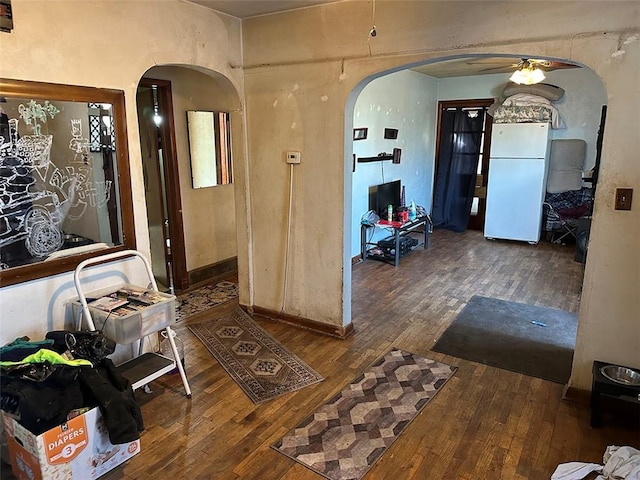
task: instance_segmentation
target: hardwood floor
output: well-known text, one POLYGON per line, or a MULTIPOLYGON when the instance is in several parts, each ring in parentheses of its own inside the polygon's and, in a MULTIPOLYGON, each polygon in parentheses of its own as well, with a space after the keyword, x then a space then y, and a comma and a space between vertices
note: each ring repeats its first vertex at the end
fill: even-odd
MULTIPOLYGON (((573 261, 573 248, 542 243, 536 246, 512 242, 486 241, 478 231, 459 234, 436 230, 429 249, 416 251, 401 260, 400 268, 372 261, 361 262, 353 267, 353 321, 357 333, 343 341, 256 317, 261 326, 325 377, 325 381, 258 406, 252 403, 181 321, 176 330, 186 346, 186 370, 194 396, 186 400, 178 375, 167 375, 152 384, 153 394, 138 393, 145 422, 141 453, 102 478, 111 479, 204 479, 315 480, 321 477, 270 448, 272 444, 393 346, 460 367, 455 375, 372 468, 364 479, 474 479, 549 479, 558 463, 573 461, 601 462, 606 445, 640 445, 637 428, 631 428, 617 417, 607 418, 602 429, 590 429, 588 406, 562 400, 562 385, 431 352, 430 347, 474 294, 575 311, 579 308, 582 266, 573 261)), ((236 307, 237 302, 229 302, 214 309, 217 314, 236 307)))

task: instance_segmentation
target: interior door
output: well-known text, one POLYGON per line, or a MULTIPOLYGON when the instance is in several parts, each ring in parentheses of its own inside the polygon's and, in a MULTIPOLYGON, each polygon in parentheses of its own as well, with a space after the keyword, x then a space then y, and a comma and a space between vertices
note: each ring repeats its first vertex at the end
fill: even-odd
POLYGON ((494 99, 476 99, 474 100, 463 100, 443 101, 439 102, 438 117, 438 126, 435 167, 435 179, 439 176, 439 159, 442 152, 454 149, 456 133, 463 135, 467 132, 453 132, 453 135, 446 135, 442 124, 443 118, 443 113, 450 109, 461 109, 471 115, 480 115, 482 119, 481 141, 478 153, 478 159, 475 186, 471 206, 471 212, 467 228, 482 231, 484 227, 486 204, 486 190, 488 174, 492 118, 487 112, 488 107, 494 103, 494 99))
POLYGON ((166 291, 182 290, 188 287, 188 280, 185 265, 184 239, 180 201, 178 173, 175 158, 175 142, 173 136, 173 121, 170 82, 143 78, 140 83, 137 93, 137 103, 148 222, 152 268, 155 279, 166 291))

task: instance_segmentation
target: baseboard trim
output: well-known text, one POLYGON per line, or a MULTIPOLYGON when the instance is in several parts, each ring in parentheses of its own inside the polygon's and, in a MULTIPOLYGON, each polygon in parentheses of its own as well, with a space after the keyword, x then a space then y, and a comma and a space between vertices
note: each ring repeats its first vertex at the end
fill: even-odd
POLYGON ((562 399, 570 402, 582 404, 589 404, 590 402, 591 392, 586 390, 579 389, 574 387, 570 387, 567 383, 563 389, 562 399))
POLYGON ((261 307, 254 306, 240 305, 240 307, 248 313, 254 315, 262 316, 274 320, 293 326, 325 335, 342 339, 346 338, 355 332, 352 323, 340 327, 323 323, 317 321, 294 315, 279 312, 261 307))
POLYGON ((211 282, 217 279, 221 279, 228 276, 232 273, 237 273, 237 257, 232 257, 216 263, 195 269, 188 272, 189 286, 211 282))

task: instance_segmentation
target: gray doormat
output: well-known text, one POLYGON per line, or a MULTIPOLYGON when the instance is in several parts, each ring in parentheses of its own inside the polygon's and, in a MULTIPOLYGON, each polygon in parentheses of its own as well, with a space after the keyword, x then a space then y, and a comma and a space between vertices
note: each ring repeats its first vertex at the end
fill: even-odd
POLYGON ((254 403, 261 403, 281 395, 322 381, 323 377, 263 330, 252 318, 239 308, 230 313, 201 322, 188 324, 187 328, 198 337, 207 349, 254 403))
POLYGON ((535 306, 474 295, 431 350, 464 359, 563 384, 568 382, 570 376, 577 328, 577 315, 552 308, 535 306))
POLYGON ((456 368, 397 349, 393 349, 292 430, 276 443, 273 448, 330 480, 360 480, 455 372, 456 368))

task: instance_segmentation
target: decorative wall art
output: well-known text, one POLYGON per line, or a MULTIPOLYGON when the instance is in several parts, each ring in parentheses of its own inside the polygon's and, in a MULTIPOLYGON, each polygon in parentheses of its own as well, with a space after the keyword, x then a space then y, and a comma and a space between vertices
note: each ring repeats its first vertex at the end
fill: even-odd
POLYGON ((0 32, 11 32, 13 28, 13 14, 12 9, 11 0, 0 0, 0 32))
POLYGON ((398 133, 398 129, 390 128, 385 128, 384 131, 384 138, 387 139, 397 139, 398 133))
POLYGON ((354 141, 359 140, 363 140, 367 138, 368 128, 364 127, 365 128, 354 128, 353 133, 353 139, 354 141))
POLYGON ((116 142, 114 109, 124 115, 123 92, 7 80, 0 83, 0 197, 0 278, 5 285, 46 275, 76 268, 67 258, 76 255, 87 256, 88 252, 123 246, 128 235, 134 236, 131 214, 130 188, 120 189, 123 179, 128 183, 128 156, 119 155, 121 148, 126 154, 124 129, 116 142), (86 102, 71 99, 93 94, 104 97, 99 104, 100 115, 96 120, 86 102), (90 138, 92 126, 101 133, 90 138))

